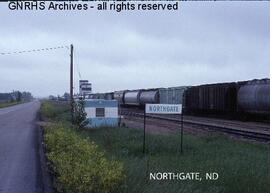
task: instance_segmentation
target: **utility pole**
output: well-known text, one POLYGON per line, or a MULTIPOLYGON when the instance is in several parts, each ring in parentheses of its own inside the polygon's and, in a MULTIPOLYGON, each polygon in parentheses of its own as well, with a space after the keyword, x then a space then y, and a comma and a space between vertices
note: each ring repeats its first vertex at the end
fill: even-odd
POLYGON ((74 118, 74 106, 73 91, 73 44, 71 44, 70 47, 71 52, 70 55, 70 97, 71 113, 71 118, 73 124, 74 118))

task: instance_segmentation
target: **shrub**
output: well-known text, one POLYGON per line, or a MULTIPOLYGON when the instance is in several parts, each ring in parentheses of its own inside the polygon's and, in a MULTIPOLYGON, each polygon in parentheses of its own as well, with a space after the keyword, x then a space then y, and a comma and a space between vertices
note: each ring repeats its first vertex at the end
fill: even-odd
POLYGON ((99 151, 97 145, 93 142, 91 142, 81 136, 72 129, 65 128, 60 124, 52 126, 45 129, 45 140, 47 151, 47 156, 49 160, 51 168, 52 168, 56 175, 57 181, 57 187, 58 191, 69 193, 108 193, 116 191, 124 178, 123 165, 116 161, 110 161, 105 158, 103 152, 99 151))
POLYGON ((86 120, 87 112, 86 114, 85 110, 84 106, 85 108, 84 102, 81 98, 78 102, 74 103, 74 123, 78 128, 82 128, 86 126, 89 123, 86 120))
POLYGON ((43 102, 45 103, 42 103, 41 109, 41 113, 44 117, 48 118, 52 118, 56 116, 56 112, 52 104, 47 102, 43 102))

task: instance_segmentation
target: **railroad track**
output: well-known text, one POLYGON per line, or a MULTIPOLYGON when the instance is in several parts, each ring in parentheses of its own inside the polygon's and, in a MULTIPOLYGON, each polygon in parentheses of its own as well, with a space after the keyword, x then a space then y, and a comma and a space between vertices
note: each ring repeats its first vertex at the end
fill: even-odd
POLYGON ((232 127, 244 128, 250 130, 254 130, 254 128, 259 131, 264 131, 269 132, 270 130, 270 125, 263 124, 263 125, 256 123, 253 122, 253 123, 234 121, 228 120, 224 120, 212 118, 204 118, 198 117, 186 116, 187 121, 188 120, 201 121, 211 122, 217 124, 221 124, 227 127, 232 127))
MULTIPOLYGON (((222 125, 214 123, 210 123, 209 120, 203 122, 202 120, 198 121, 192 120, 183 120, 184 124, 193 126, 197 126, 198 129, 205 129, 213 131, 216 131, 232 135, 239 136, 259 141, 270 142, 270 132, 268 133, 253 131, 244 128, 237 128, 227 125, 222 125)), ((179 119, 155 115, 148 114, 147 117, 148 118, 173 122, 181 124, 181 120, 179 119)), ((122 110, 121 115, 132 116, 143 118, 144 114, 143 113, 128 111, 123 111, 122 110)))
MULTIPOLYGON (((220 119, 205 117, 196 117, 189 115, 185 115, 185 121, 189 120, 190 121, 208 122, 213 123, 219 125, 223 125, 227 127, 240 128, 244 128, 248 130, 254 130, 255 127, 256 129, 257 130, 266 132, 270 132, 270 124, 264 123, 246 122, 241 122, 236 120, 234 121, 232 120, 220 119)), ((128 108, 124 108, 121 110, 130 112, 128 111, 134 112, 143 113, 143 110, 141 109, 128 108)), ((159 116, 176 119, 180 119, 181 118, 180 115, 161 115, 159 116)))

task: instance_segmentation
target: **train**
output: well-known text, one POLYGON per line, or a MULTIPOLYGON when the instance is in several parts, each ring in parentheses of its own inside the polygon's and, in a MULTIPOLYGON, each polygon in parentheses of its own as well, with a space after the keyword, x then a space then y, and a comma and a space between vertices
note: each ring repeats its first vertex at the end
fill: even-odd
POLYGON ((118 101, 121 106, 139 107, 143 108, 146 103, 165 104, 183 104, 183 113, 194 115, 229 115, 233 117, 248 115, 266 115, 270 116, 270 79, 266 78, 267 79, 257 79, 246 81, 211 84, 207 84, 195 86, 184 86, 165 88, 159 88, 117 91, 106 93, 89 94, 88 98, 97 99, 114 99, 118 101))
POLYGON ((228 115, 231 117, 241 118, 245 117, 249 115, 270 115, 270 79, 253 79, 255 80, 235 82, 214 84, 210 84, 195 86, 188 88, 185 92, 183 98, 184 98, 183 105, 186 114, 203 115, 228 115))
POLYGON ((182 104, 183 99, 182 99, 184 91, 188 87, 184 86, 178 86, 180 87, 159 88, 143 89, 131 90, 127 90, 117 91, 105 93, 97 93, 88 95, 86 98, 91 99, 104 99, 108 100, 113 99, 117 100, 119 104, 123 106, 142 107, 147 103, 158 104, 182 104))

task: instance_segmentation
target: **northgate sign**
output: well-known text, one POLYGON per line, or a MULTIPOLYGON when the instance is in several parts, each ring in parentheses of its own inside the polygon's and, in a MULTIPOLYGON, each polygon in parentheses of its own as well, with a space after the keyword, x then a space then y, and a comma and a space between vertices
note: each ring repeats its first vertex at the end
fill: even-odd
POLYGON ((183 139, 183 117, 182 108, 182 104, 147 104, 145 105, 144 118, 144 132, 143 149, 144 154, 145 152, 145 146, 146 128, 146 120, 147 114, 177 114, 181 115, 181 120, 179 120, 181 124, 181 146, 180 144, 181 151, 182 153, 183 139))
POLYGON ((146 104, 146 113, 151 114, 181 114, 182 112, 182 106, 181 104, 177 105, 163 104, 146 104))

